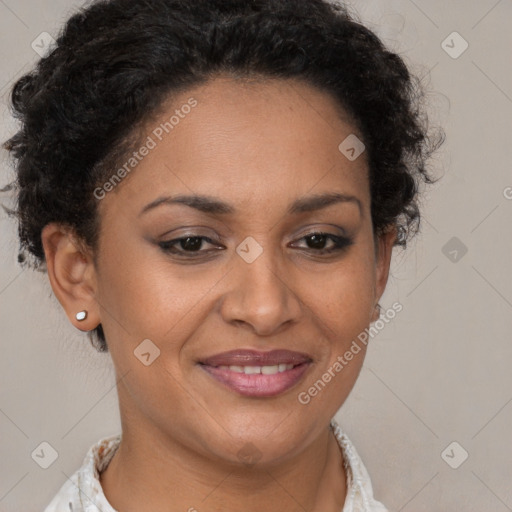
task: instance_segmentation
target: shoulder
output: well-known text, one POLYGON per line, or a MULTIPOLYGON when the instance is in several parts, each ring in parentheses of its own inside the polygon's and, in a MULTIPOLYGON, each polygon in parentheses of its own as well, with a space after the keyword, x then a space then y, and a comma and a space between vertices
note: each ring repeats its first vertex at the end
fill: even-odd
POLYGON ((375 499, 373 495, 373 490, 370 477, 366 468, 355 447, 346 434, 334 419, 331 422, 331 426, 342 451, 344 459, 344 464, 347 475, 347 495, 344 507, 342 512, 391 512, 380 502, 375 499))
POLYGON ((49 504, 44 510, 44 512, 72 512, 81 511, 75 507, 74 503, 78 494, 77 489, 77 485, 76 483, 78 471, 70 479, 65 482, 49 504))
POLYGON ((107 466, 118 447, 121 440, 121 433, 113 436, 103 438, 89 448, 81 466, 71 477, 67 479, 52 500, 44 510, 44 512, 95 512, 99 509, 103 512, 116 512, 106 500, 99 479, 99 475, 107 466))

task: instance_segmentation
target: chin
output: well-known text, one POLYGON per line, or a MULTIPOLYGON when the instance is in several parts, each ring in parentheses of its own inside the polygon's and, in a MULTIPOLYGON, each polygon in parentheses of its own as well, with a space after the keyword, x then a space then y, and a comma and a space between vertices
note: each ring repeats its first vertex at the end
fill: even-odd
POLYGON ((210 451, 217 457, 229 463, 250 465, 255 463, 272 465, 292 457, 300 452, 308 441, 308 434, 310 430, 304 422, 294 418, 293 424, 286 420, 292 417, 289 411, 285 409, 269 414, 246 414, 240 413, 234 417, 224 416, 222 426, 216 425, 213 430, 208 432, 208 436, 203 443, 210 443, 210 451), (230 428, 225 428, 226 424, 230 428))

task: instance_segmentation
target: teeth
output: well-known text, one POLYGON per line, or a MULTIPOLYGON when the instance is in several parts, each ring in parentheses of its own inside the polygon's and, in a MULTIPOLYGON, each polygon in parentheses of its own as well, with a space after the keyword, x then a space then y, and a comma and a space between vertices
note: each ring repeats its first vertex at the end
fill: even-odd
POLYGON ((268 375, 275 374, 279 372, 279 366, 281 365, 276 365, 272 366, 265 366, 261 367, 261 373, 264 374, 268 375))
POLYGON ((244 373, 247 374, 256 374, 261 373, 262 367, 254 366, 248 366, 244 367, 244 373))
POLYGON ((264 366, 238 366, 234 365, 230 366, 222 365, 217 368, 224 370, 229 370, 237 373, 254 374, 259 374, 270 375, 286 371, 291 369, 295 366, 292 364, 278 364, 280 365, 264 366))

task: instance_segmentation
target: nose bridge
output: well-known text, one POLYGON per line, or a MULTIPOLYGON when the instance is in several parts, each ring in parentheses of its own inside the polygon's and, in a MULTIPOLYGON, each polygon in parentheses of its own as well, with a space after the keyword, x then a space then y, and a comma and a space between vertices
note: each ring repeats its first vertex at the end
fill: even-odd
POLYGON ((300 311, 299 303, 287 280, 279 261, 279 252, 272 249, 268 244, 266 249, 252 237, 248 237, 238 247, 233 259, 232 282, 228 294, 223 300, 222 314, 227 322, 241 322, 251 325, 255 332, 262 334, 268 334, 279 328, 282 324, 298 318, 300 311))
POLYGON ((279 279, 279 267, 276 254, 271 248, 262 251, 260 255, 253 261, 248 261, 239 255, 240 261, 236 262, 237 269, 242 283, 245 283, 244 288, 245 290, 255 294, 269 294, 276 298, 281 297, 284 285, 283 278, 279 279))

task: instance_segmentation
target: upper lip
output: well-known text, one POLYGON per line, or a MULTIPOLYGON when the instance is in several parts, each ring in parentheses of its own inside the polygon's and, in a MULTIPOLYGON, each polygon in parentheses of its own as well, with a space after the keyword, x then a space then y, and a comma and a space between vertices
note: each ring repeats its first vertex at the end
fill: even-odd
POLYGON ((210 366, 272 366, 280 364, 292 364, 296 365, 313 361, 309 355, 299 352, 281 349, 263 352, 249 349, 239 349, 217 354, 200 361, 203 364, 210 366))

